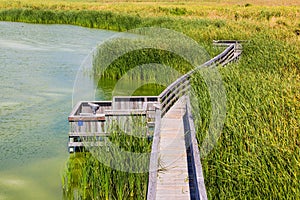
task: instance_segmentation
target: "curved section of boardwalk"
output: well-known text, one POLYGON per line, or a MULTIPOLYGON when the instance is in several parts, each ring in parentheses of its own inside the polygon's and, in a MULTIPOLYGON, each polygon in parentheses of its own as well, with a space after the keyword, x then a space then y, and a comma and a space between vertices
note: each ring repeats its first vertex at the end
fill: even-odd
POLYGON ((157 181, 156 198, 154 199, 161 200, 169 199, 178 200, 184 200, 190 199, 189 177, 188 170, 187 154, 186 150, 185 137, 184 129, 183 118, 185 114, 185 105, 186 105, 184 97, 181 97, 174 105, 165 115, 162 119, 161 124, 161 130, 159 152, 160 170, 158 173, 157 181))
POLYGON ((73 109, 69 117, 69 121, 71 125, 71 132, 69 135, 69 152, 72 153, 84 146, 82 140, 90 138, 96 138, 96 145, 102 145, 105 137, 110 134, 107 131, 109 123, 113 120, 124 120, 133 116, 144 117, 147 122, 148 134, 153 136, 152 148, 150 161, 147 200, 163 200, 168 199, 177 200, 195 199, 206 200, 207 198, 199 152, 194 123, 193 121, 189 99, 190 78, 195 72, 204 67, 209 68, 219 65, 223 66, 237 59, 241 55, 242 48, 238 41, 214 41, 215 45, 227 47, 224 51, 212 59, 190 71, 186 74, 180 77, 166 88, 159 96, 123 97, 113 97, 112 101, 79 102, 73 109), (92 110, 91 105, 98 108, 94 111, 92 110))

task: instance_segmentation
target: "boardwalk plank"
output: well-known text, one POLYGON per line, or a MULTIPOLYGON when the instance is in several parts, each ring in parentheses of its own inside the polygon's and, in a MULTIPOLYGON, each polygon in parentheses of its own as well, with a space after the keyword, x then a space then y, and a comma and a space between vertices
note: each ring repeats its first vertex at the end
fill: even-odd
POLYGON ((179 199, 181 200, 190 199, 189 189, 187 159, 185 144, 184 129, 182 117, 184 116, 185 112, 185 105, 184 98, 180 98, 174 105, 165 115, 162 119, 161 125, 160 154, 161 164, 163 168, 158 174, 157 187, 156 200, 164 199, 179 199))

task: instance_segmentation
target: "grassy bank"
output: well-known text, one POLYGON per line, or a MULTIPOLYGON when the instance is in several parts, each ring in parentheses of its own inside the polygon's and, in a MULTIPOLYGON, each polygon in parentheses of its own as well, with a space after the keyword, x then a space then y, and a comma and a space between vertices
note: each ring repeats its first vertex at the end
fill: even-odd
MULTIPOLYGON (((215 3, 191 1, 182 2, 146 3, 137 2, 121 3, 117 1, 114 3, 105 3, 105 1, 84 1, 68 0, 64 1, 54 0, 45 2, 36 0, 31 1, 27 0, 15 1, 0 0, 0 20, 5 21, 19 21, 23 22, 52 24, 53 23, 78 25, 88 27, 122 31, 134 28, 149 26, 158 26, 175 29, 179 31, 183 31, 187 34, 200 41, 198 29, 205 27, 207 31, 203 34, 212 38, 228 37, 235 38, 248 38, 257 33, 268 29, 284 31, 284 37, 290 37, 297 33, 300 28, 299 13, 299 6, 287 6, 289 7, 277 6, 270 7, 262 5, 259 5, 253 0, 253 4, 249 3, 242 4, 232 1, 226 1, 225 6, 221 3, 215 3)), ((294 1, 290 0, 286 3, 293 5, 294 1)))
MULTIPOLYGON (((226 89, 227 99, 227 114, 223 131, 217 144, 209 155, 202 159, 209 199, 300 199, 299 187, 300 175, 300 136, 299 131, 300 117, 300 67, 300 6, 265 6, 274 2, 265 4, 261 1, 250 0, 242 3, 235 1, 222 1, 222 4, 207 2, 166 2, 158 4, 152 3, 108 3, 88 1, 49 1, 45 4, 38 1, 8 1, 0 0, 0 20, 17 21, 36 23, 59 23, 121 31, 139 27, 154 26, 169 28, 185 33, 207 48, 211 55, 215 55, 219 51, 209 46, 213 39, 234 39, 249 40, 244 45, 243 56, 239 63, 230 65, 225 68, 220 69, 226 89)), ((197 116, 197 134, 200 146, 209 124, 210 105, 208 96, 204 91, 205 86, 196 78, 193 86, 202 101, 198 106, 201 112, 197 116)), ((107 167, 95 182, 102 181, 101 175, 110 174, 106 179, 112 179, 116 185, 110 186, 113 190, 124 185, 118 178, 112 178, 116 172, 112 172, 107 167)), ((91 164, 88 156, 86 161, 79 160, 84 171, 88 166, 89 170, 102 168, 91 159, 91 164)), ((137 185, 143 185, 137 191, 144 191, 146 186, 136 181, 137 185)), ((284 2, 290 5, 298 3, 292 0, 284 2)), ((140 179, 146 180, 146 176, 141 175, 140 179)), ((98 188, 92 196, 99 194, 98 188)), ((130 173, 121 176, 131 177, 130 173)), ((93 186, 80 185, 87 188, 93 186)), ((121 61, 115 65, 122 65, 121 61)), ((69 166, 73 163, 72 157, 69 166)))

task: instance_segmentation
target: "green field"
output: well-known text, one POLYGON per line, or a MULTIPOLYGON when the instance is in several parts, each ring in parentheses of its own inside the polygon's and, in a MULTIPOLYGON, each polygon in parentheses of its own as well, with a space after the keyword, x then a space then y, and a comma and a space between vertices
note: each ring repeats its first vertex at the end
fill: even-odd
MULTIPOLYGON (((51 0, 46 3, 42 1, 29 0, 11 1, 0 0, 0 20, 28 22, 33 23, 48 23, 70 24, 119 31, 124 31, 135 28, 152 26, 168 28, 184 33, 204 46, 212 56, 217 54, 219 50, 212 47, 211 42, 215 39, 229 39, 248 40, 243 46, 243 55, 239 62, 220 69, 226 89, 227 101, 227 113, 224 128, 217 144, 207 157, 202 158, 202 162, 209 199, 300 199, 300 133, 299 129, 300 119, 300 4, 297 0, 277 1, 249 0, 245 1, 226 0, 214 1, 159 1, 159 3, 152 1, 92 1, 70 0, 63 1, 51 0)), ((200 78, 195 77, 193 87, 202 102, 198 105, 201 112, 196 114, 197 134, 200 146, 204 135, 208 128, 210 111, 210 102, 203 83, 200 78)), ((133 178, 138 191, 145 192, 145 182, 133 178)), ((83 188, 82 197, 86 192, 90 192, 89 188, 83 188)), ((99 187, 92 196, 97 196, 97 191, 104 189, 99 187)), ((127 175, 122 175, 122 180, 126 179, 127 175)), ((138 174, 146 179, 147 175, 138 174)), ((130 195, 131 192, 123 192, 130 195)))

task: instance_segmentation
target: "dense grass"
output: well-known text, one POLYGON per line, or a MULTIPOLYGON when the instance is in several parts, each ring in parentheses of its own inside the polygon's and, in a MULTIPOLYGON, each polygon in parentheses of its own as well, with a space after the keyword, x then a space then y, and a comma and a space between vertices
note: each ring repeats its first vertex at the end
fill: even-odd
MULTIPOLYGON (((298 51, 292 47, 276 40, 266 40, 263 34, 250 40, 244 47, 244 54, 239 63, 220 69, 222 74, 227 93, 227 115, 224 128, 218 143, 207 157, 202 160, 208 194, 210 199, 242 199, 246 198, 255 199, 299 199, 300 195, 299 184, 299 161, 300 157, 299 138, 299 99, 300 77, 299 68, 300 60, 298 51)), ((198 78, 194 83, 194 89, 202 100, 199 106, 200 111, 197 118, 198 130, 198 141, 202 142, 208 129, 210 112, 210 100, 207 93, 203 92, 204 83, 199 84, 198 78)))
MULTIPOLYGON (((219 69, 224 81, 227 97, 227 114, 223 131, 217 144, 207 157, 202 158, 202 162, 209 199, 299 199, 300 159, 299 125, 300 121, 300 92, 300 31, 299 6, 279 7, 269 7, 262 5, 262 1, 253 0, 245 2, 226 1, 221 7, 218 3, 176 2, 165 2, 160 4, 148 3, 99 3, 91 1, 50 1, 44 4, 38 1, 8 1, 0 0, 0 20, 17 21, 36 23, 64 23, 120 31, 147 26, 153 26, 169 28, 185 33, 205 47, 211 55, 216 55, 220 50, 209 45, 213 39, 236 39, 249 40, 244 45, 243 56, 239 62, 219 69)), ((145 174, 123 174, 112 170, 101 166, 88 155, 84 161, 79 158, 71 158, 68 169, 74 169, 75 164, 80 166, 79 174, 89 172, 87 177, 98 176, 95 180, 101 182, 100 187, 94 190, 89 190, 92 186, 87 186, 86 180, 75 181, 83 196, 92 191, 89 196, 97 196, 101 193, 103 198, 108 197, 106 193, 102 194, 99 188, 104 188, 108 185, 113 190, 125 185, 129 179, 134 180, 136 189, 134 197, 142 193, 144 196, 146 186, 144 181, 148 178, 145 174), (90 169, 103 169, 99 176, 90 169), (108 184, 101 185, 105 179, 108 184), (111 185, 110 178, 115 185, 111 185), (107 177, 102 180, 101 176, 107 177)), ((201 100, 198 106, 201 112, 196 114, 197 135, 200 147, 208 127, 210 117, 210 99, 201 78, 196 76, 193 82, 194 89, 201 100)), ((122 59, 115 62, 115 66, 120 66, 127 60, 126 56, 122 59)), ((289 5, 299 3, 295 1, 285 1, 289 5)), ((72 191, 72 187, 66 186, 68 192, 72 191)), ((132 196, 128 190, 124 194, 132 196)), ((121 70, 112 66, 112 70, 121 70)), ((113 197, 118 198, 115 192, 113 197)), ((136 57, 132 66, 136 63, 136 57)))
POLYGON ((117 170, 105 165, 92 155, 89 153, 76 153, 78 154, 71 155, 69 159, 66 171, 62 180, 62 182, 64 185, 64 199, 116 199, 120 200, 125 199, 145 199, 147 191, 147 187, 148 173, 130 173, 117 170))
MULTIPOLYGON (((184 30, 187 35, 191 31, 195 34, 199 33, 196 29, 209 26, 211 30, 203 34, 213 37, 221 37, 226 33, 234 34, 230 38, 236 38, 241 36, 248 38, 264 29, 280 29, 280 31, 285 31, 285 35, 294 35, 299 28, 299 7, 294 6, 284 7, 270 7, 253 5, 239 4, 220 6, 216 3, 211 4, 207 3, 188 2, 176 3, 163 3, 159 4, 151 3, 104 3, 100 1, 95 2, 71 1, 63 1, 55 0, 46 2, 37 0, 31 1, 27 0, 13 1, 0 0, 0 20, 11 21, 20 21, 34 23, 56 23, 71 24, 89 27, 100 28, 121 31, 139 27, 152 26, 160 26, 174 29, 180 31, 184 30)), ((194 38, 199 38, 197 34, 194 38)))
POLYGON ((151 150, 151 140, 146 136, 147 134, 146 123, 143 117, 129 117, 128 119, 133 125, 128 124, 122 125, 113 120, 109 128, 110 135, 107 140, 104 140, 105 145, 97 147, 88 147, 88 143, 86 143, 89 152, 81 152, 70 155, 66 170, 62 179, 64 195, 65 199, 116 199, 120 200, 125 199, 145 199, 147 191, 148 176, 147 169, 149 165, 149 158, 151 150), (138 162, 136 156, 130 156, 125 158, 123 152, 147 153, 143 160, 145 162, 138 162), (137 173, 132 173, 133 169, 138 169, 137 173), (128 130, 132 128, 132 132, 128 130), (123 132, 127 129, 127 133, 123 132), (127 135, 129 131, 131 135, 127 135))

